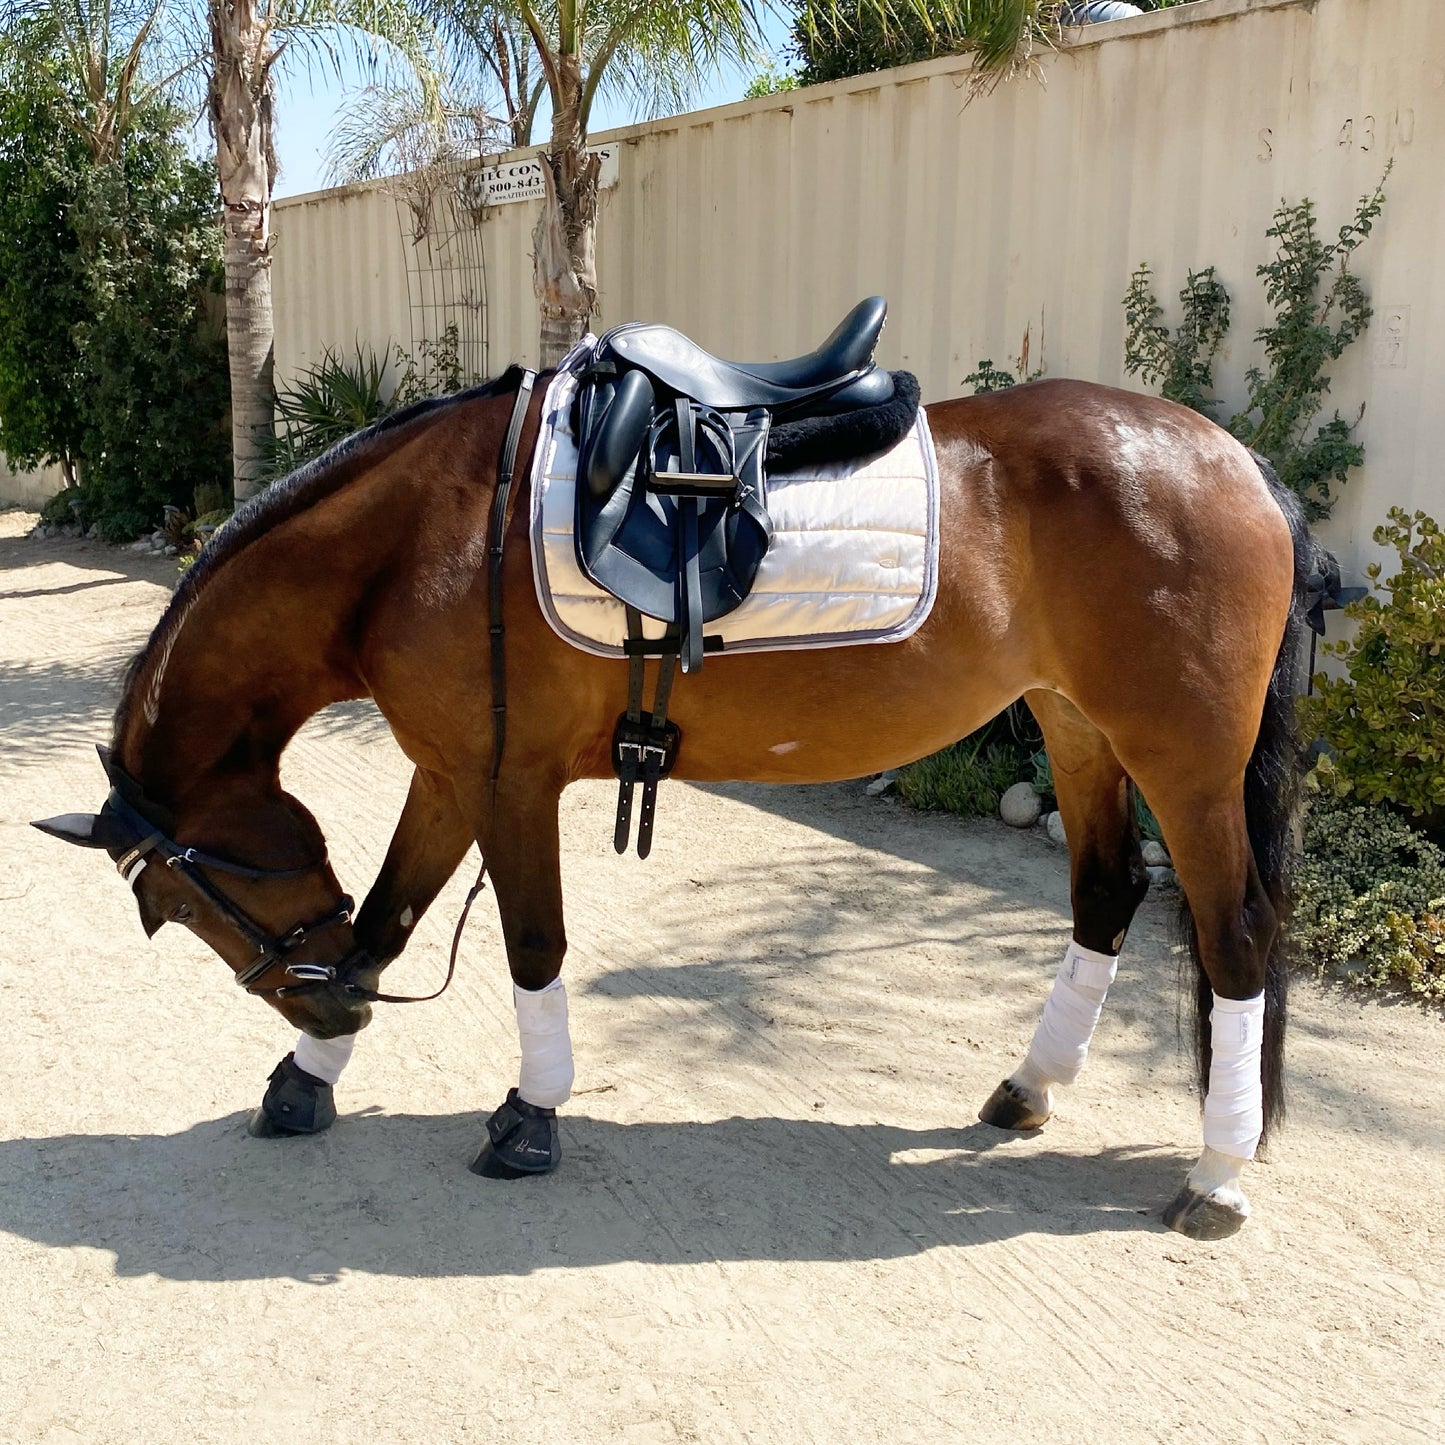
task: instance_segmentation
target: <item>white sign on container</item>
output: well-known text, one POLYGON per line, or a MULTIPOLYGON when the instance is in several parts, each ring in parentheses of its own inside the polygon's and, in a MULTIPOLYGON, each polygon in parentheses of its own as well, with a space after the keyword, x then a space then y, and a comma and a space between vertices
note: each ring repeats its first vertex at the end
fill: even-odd
MULTIPOLYGON (((466 205, 474 209, 486 206, 542 199, 544 191, 540 157, 531 158, 478 169, 463 175, 458 182, 461 198, 466 205)), ((619 145, 609 144, 589 149, 589 153, 601 158, 599 186, 603 190, 617 185, 619 169, 619 145)))

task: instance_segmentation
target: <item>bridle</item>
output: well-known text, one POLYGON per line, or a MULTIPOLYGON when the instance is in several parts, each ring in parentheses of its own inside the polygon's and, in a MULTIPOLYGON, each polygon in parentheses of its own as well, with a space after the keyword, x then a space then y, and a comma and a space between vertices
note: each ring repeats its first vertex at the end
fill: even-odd
MULTIPOLYGON (((155 860, 176 874, 217 911, 231 929, 256 951, 256 959, 235 974, 235 982, 249 994, 282 999, 334 986, 361 1002, 408 1003, 428 1001, 445 993, 454 976, 461 937, 472 904, 484 885, 487 868, 485 856, 455 929, 446 977, 436 992, 417 996, 382 993, 356 981, 358 971, 379 966, 369 951, 359 945, 333 965, 288 961, 288 955, 315 935, 352 919, 355 902, 344 894, 336 911, 319 919, 298 924, 283 934, 271 934, 205 875, 216 872, 256 882, 295 878, 327 867, 327 856, 296 868, 271 868, 244 863, 176 842, 142 807, 158 814, 165 811, 146 800, 138 783, 121 771, 105 748, 98 751, 113 786, 103 808, 136 839, 113 856, 120 874, 134 888, 141 873, 155 860), (278 967, 294 982, 263 987, 261 981, 278 967)), ((489 624, 492 671, 493 753, 490 779, 492 812, 505 742, 505 662, 501 591, 503 546, 508 506, 520 436, 533 392, 535 373, 525 369, 521 377, 499 461, 498 477, 489 519, 489 624)))
MULTIPOLYGON (((334 965, 287 961, 287 956, 315 935, 335 925, 350 923, 354 906, 352 898, 344 895, 338 910, 320 919, 298 924, 283 934, 270 933, 206 877, 207 872, 218 872, 252 881, 280 880, 299 877, 327 866, 327 857, 296 868, 268 868, 241 862, 177 843, 126 798, 119 783, 113 785, 102 811, 107 811, 138 837, 115 858, 117 870, 133 888, 146 867, 155 860, 185 880, 257 954, 255 960, 236 973, 235 982, 252 995, 281 997, 295 996, 337 983, 351 995, 370 1001, 382 1001, 384 996, 359 984, 350 975, 374 961, 364 948, 358 947, 334 965), (297 982, 263 988, 260 981, 277 966, 297 982)), ((133 781, 121 775, 128 790, 140 791, 133 781)), ((110 764, 113 775, 120 771, 110 764)))

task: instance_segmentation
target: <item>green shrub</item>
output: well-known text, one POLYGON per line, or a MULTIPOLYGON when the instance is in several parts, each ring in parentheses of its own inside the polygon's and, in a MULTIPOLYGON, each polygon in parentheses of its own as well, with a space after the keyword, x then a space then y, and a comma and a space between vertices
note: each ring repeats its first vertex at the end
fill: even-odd
POLYGON ((70 525, 76 521, 75 513, 71 506, 72 501, 82 501, 82 491, 77 485, 64 488, 47 499, 41 509, 41 518, 43 522, 56 526, 70 525))
POLYGON ((1388 523, 1374 531, 1376 544, 1392 546, 1400 558, 1400 572, 1382 584, 1379 563, 1366 568, 1376 592, 1345 608, 1358 625, 1354 639, 1324 645, 1323 650, 1344 662, 1346 677, 1315 676, 1315 695, 1299 702, 1300 719, 1307 732, 1322 739, 1328 750, 1316 764, 1312 779, 1322 790, 1368 803, 1393 805, 1411 815, 1431 832, 1445 827, 1445 535, 1428 515, 1392 508, 1388 523))
POLYGON ((328 347, 319 361, 304 369, 293 384, 277 393, 275 434, 264 447, 266 480, 276 480, 316 457, 344 438, 405 406, 434 395, 455 393, 467 382, 460 360, 457 327, 449 325, 437 343, 423 338, 413 358, 398 345, 378 353, 358 342, 350 359, 328 347))
POLYGON ((1445 852, 1391 811, 1321 796, 1315 800, 1305 821, 1305 850, 1296 872, 1292 932, 1299 957, 1320 972, 1343 973, 1352 981, 1367 986, 1397 986, 1430 998, 1445 999, 1445 852))
POLYGON ((159 523, 166 505, 187 506, 197 483, 224 485, 230 476, 229 385, 222 328, 223 278, 218 184, 215 166, 189 154, 190 122, 184 111, 151 97, 127 112, 114 159, 96 160, 70 123, 84 102, 63 77, 69 67, 53 34, 24 27, 0 37, 0 420, 4 450, 16 467, 54 460, 83 491, 85 517, 110 541, 124 540, 159 523))
POLYGON ((982 741, 977 734, 902 769, 898 781, 899 794, 910 804, 921 809, 947 811, 964 816, 979 817, 996 815, 1003 792, 1027 775, 1032 763, 1027 753, 1007 743, 982 741))

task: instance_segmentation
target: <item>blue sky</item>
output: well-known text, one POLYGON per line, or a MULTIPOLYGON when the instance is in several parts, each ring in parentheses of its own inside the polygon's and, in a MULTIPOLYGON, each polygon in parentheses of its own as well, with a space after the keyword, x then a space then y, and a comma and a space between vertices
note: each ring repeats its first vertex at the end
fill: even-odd
MULTIPOLYGON (((326 185, 324 150, 338 113, 345 103, 347 89, 363 84, 356 64, 345 64, 341 76, 318 65, 311 67, 312 73, 299 66, 278 78, 276 144, 281 170, 275 193, 279 198, 319 189, 326 185)), ((691 107, 700 109, 738 100, 758 67, 729 67, 714 75, 691 107)), ((592 131, 600 131, 642 118, 626 105, 599 103, 592 119, 592 131)), ((765 27, 769 44, 776 53, 783 49, 787 36, 786 20, 770 13, 765 27)), ((538 140, 544 138, 539 127, 538 140)))

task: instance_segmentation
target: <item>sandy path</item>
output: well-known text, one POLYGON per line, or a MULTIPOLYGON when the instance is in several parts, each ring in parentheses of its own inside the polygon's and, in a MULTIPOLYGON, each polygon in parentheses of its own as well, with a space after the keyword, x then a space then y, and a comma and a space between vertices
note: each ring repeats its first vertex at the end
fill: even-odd
MULTIPOLYGON (((515 1069, 515 1044, 494 910, 478 906, 453 993, 427 1008, 379 1011, 337 1096, 344 1117, 328 1137, 270 1144, 244 1137, 244 1116, 289 1038, 279 1018, 227 985, 223 966, 180 929, 145 942, 128 895, 99 856, 63 849, 24 826, 32 816, 100 804, 103 788, 90 743, 105 736, 115 674, 162 607, 172 564, 74 542, 29 543, 15 514, 0 517, 0 1088, 0 1439, 30 1441, 413 1441, 1421 1440, 1445 1439, 1445 1023, 1437 1016, 1299 985, 1293 1036, 1294 1119, 1251 1185, 1256 1216, 1237 1240, 1200 1247, 1164 1231, 1156 1217, 1196 1150, 1198 1112, 1177 1038, 1167 902, 1150 899, 1136 926, 1086 1076, 1038 1138, 1015 1139, 969 1121, 1025 1044, 1067 930, 1064 856, 1039 838, 863 801, 860 789, 669 788, 651 861, 611 855, 609 787, 579 786, 565 798, 564 845, 579 1092, 566 1112, 561 1173, 523 1186, 483 1183, 464 1168, 515 1069)), ((360 895, 379 862, 405 791, 406 765, 375 716, 354 708, 310 726, 289 755, 288 782, 322 818, 341 876, 360 895)), ((438 980, 462 886, 454 881, 390 980, 403 988, 438 980)))

